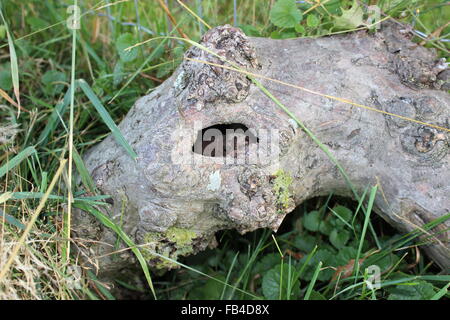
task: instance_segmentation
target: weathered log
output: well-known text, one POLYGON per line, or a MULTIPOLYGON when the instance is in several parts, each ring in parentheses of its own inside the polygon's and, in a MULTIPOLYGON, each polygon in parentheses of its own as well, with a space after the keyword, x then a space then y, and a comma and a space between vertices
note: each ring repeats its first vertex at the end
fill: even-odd
MULTIPOLYGON (((354 194, 334 163, 327 156, 297 124, 242 73, 186 59, 170 78, 148 95, 139 99, 118 127, 139 156, 135 162, 111 135, 87 153, 84 160, 99 190, 111 196, 109 214, 137 244, 145 244, 148 249, 173 259, 200 251, 216 244, 214 234, 219 230, 234 228, 242 232, 268 227, 277 230, 284 218, 295 206, 312 197, 333 194, 355 198, 354 194), (235 129, 236 140, 226 140, 229 135, 225 129, 235 129), (208 134, 216 137, 214 141, 204 137, 208 134), (224 147, 220 142, 225 134, 224 147)), ((365 31, 314 39, 275 40, 262 38, 248 38, 238 29, 228 26, 212 29, 202 37, 202 44, 247 71, 316 91, 312 93, 265 79, 260 79, 263 85, 286 106, 324 143, 346 171, 357 192, 361 194, 366 187, 378 184, 379 190, 375 200, 375 211, 399 231, 408 232, 450 212, 449 102, 448 87, 448 72, 443 61, 437 60, 434 52, 412 43, 406 32, 396 25, 386 23, 380 32, 371 35, 365 31), (420 123, 370 110, 317 94, 317 92, 345 99, 419 121, 420 123)), ((90 249, 89 257, 99 257, 100 270, 106 274, 128 267, 136 261, 129 250, 114 256, 108 254, 115 251, 116 235, 87 213, 78 211, 73 220, 79 238, 96 240, 86 244, 90 249)), ((425 251, 444 269, 450 268, 448 220, 427 233, 435 233, 425 251)), ((197 47, 191 47, 184 57, 229 66, 218 58, 197 47)), ((147 252, 148 265, 157 268, 171 268, 173 264, 147 252)))

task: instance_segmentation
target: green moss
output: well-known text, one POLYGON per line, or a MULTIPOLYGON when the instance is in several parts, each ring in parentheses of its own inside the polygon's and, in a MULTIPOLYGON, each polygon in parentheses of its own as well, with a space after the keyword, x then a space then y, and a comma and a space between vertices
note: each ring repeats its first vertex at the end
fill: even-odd
POLYGON ((168 239, 174 242, 178 245, 181 246, 189 245, 196 236, 196 233, 193 231, 185 229, 173 227, 172 227, 167 230, 166 235, 168 239))
POLYGON ((289 189, 293 182, 292 177, 282 169, 280 169, 273 175, 275 176, 274 185, 273 189, 277 199, 277 208, 280 213, 284 213, 286 209, 290 207, 293 203, 292 197, 291 193, 289 189))
POLYGON ((157 269, 169 269, 179 267, 176 263, 152 254, 152 253, 148 251, 152 251, 176 261, 180 256, 184 256, 192 253, 193 251, 192 242, 198 235, 193 231, 186 229, 171 227, 165 232, 157 233, 159 232, 150 232, 145 235, 144 240, 147 246, 148 250, 144 250, 143 254, 149 264, 157 269))
POLYGON ((150 232, 146 234, 144 238, 145 243, 150 243, 157 242, 160 238, 160 233, 154 232, 150 232))

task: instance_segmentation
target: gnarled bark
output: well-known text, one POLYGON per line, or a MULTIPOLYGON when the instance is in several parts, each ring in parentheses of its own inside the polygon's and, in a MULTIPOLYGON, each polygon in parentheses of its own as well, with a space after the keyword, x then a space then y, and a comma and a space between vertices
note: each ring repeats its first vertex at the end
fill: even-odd
MULTIPOLYGON (((119 126, 125 137, 139 156, 135 162, 111 136, 90 150, 84 159, 99 190, 111 196, 110 216, 139 244, 147 244, 149 249, 172 258, 193 253, 215 244, 214 233, 220 229, 235 228, 244 233, 262 227, 277 229, 285 216, 297 205, 310 198, 331 193, 353 197, 351 190, 335 165, 297 124, 243 74, 186 59, 172 76, 150 94, 139 99, 119 126), (212 143, 194 140, 207 128, 216 129, 209 132, 222 134, 227 129, 238 129, 236 135, 240 144, 225 141, 224 146, 209 152, 219 138, 212 143), (260 151, 258 159, 251 151, 254 146, 260 151), (247 138, 241 129, 253 129, 247 138), (247 155, 243 162, 237 155, 247 155)), ((450 101, 448 93, 439 89, 448 89, 445 66, 431 51, 412 43, 398 26, 386 24, 381 32, 371 35, 364 31, 315 39, 274 40, 261 38, 248 38, 238 29, 227 26, 212 29, 202 38, 202 44, 245 70, 333 96, 339 97, 443 128, 449 128, 450 101)), ((375 211, 398 230, 408 232, 450 212, 449 131, 357 107, 353 105, 263 79, 262 84, 295 114, 330 150, 348 174, 360 195, 367 186, 378 184, 380 188, 375 201, 375 211)), ((103 256, 99 261, 103 273, 114 272, 134 262, 131 252, 123 251, 116 260, 107 254, 115 250, 116 235, 84 212, 78 212, 74 220, 79 237, 97 240, 90 245, 91 256, 103 256)), ((450 268, 448 221, 431 231, 439 231, 425 250, 443 268, 450 268)), ((186 52, 185 57, 220 64, 221 60, 194 46, 186 52)), ((151 254, 146 254, 149 264, 157 268, 171 268, 171 264, 151 254)))

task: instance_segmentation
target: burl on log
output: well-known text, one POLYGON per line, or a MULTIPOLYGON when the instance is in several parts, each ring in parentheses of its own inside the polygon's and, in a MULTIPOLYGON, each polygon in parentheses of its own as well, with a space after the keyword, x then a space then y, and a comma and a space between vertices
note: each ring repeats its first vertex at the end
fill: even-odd
MULTIPOLYGON (((110 206, 105 211, 138 244, 146 244, 142 250, 149 265, 155 268, 172 268, 174 264, 150 253, 155 252, 173 259, 194 253, 216 244, 214 234, 219 230, 234 228, 243 232, 265 227, 277 230, 286 215, 306 199, 331 194, 353 197, 353 193, 336 166, 309 136, 244 74, 220 67, 185 59, 172 76, 150 94, 139 99, 118 127, 139 157, 134 161, 111 135, 86 153, 85 161, 99 191, 111 196, 110 206)), ((411 42, 407 32, 394 24, 385 24, 380 32, 369 34, 365 31, 314 39, 277 40, 246 37, 241 30, 228 26, 213 28, 202 37, 201 44, 241 68, 253 73, 427 123, 431 126, 372 111, 265 79, 259 81, 300 119, 329 149, 345 170, 359 195, 369 186, 379 185, 373 210, 401 232, 410 232, 450 212, 449 129, 449 71, 442 60, 437 60, 434 52, 411 42)), ((80 211, 74 217, 74 225, 79 238, 95 240, 85 243, 87 256, 97 257, 102 275, 114 274, 135 264, 135 258, 129 249, 110 256, 116 249, 116 234, 87 213, 80 211)), ((447 221, 427 232, 434 234, 425 248, 430 257, 446 270, 450 269, 450 250, 447 221)), ((187 58, 229 65, 198 47, 192 47, 184 54, 187 58)))

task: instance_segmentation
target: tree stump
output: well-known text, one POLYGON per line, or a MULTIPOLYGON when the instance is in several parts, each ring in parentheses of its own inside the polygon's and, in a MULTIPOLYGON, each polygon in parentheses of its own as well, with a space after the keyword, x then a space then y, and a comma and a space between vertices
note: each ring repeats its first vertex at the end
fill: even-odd
MULTIPOLYGON (((154 252, 174 259, 216 246, 215 231, 234 228, 243 233, 265 227, 277 230, 286 215, 307 199, 330 194, 355 197, 336 166, 309 136, 244 74, 220 67, 230 65, 198 47, 191 47, 185 54, 186 58, 173 75, 150 94, 139 99, 118 127, 139 157, 134 161, 111 135, 87 152, 84 159, 98 190, 111 196, 108 214, 139 245, 145 244, 144 256, 152 268, 171 269, 175 264, 150 253, 154 252), (188 59, 203 60, 217 65, 206 64, 188 59)), ((434 52, 411 42, 407 32, 397 25, 388 23, 375 35, 363 31, 314 39, 310 38, 279 40, 246 37, 241 30, 227 25, 212 29, 203 36, 201 44, 244 70, 263 76, 260 82, 323 142, 345 170, 360 196, 368 186, 379 185, 373 210, 400 232, 410 232, 450 212, 449 101, 449 73, 444 62, 437 59, 434 52), (317 92, 379 109, 386 113, 376 112, 321 95, 317 92), (312 93, 266 79, 271 78, 315 91, 312 93), (400 117, 415 119, 418 123, 400 117)), ((137 263, 130 249, 110 256, 116 249, 116 234, 86 212, 78 211, 74 217, 74 227, 79 238, 94 240, 87 243, 82 251, 93 260, 96 256, 101 274, 110 276, 137 263)), ((426 253, 446 271, 450 267, 449 220, 426 232, 432 235, 430 244, 425 247, 426 253)))

